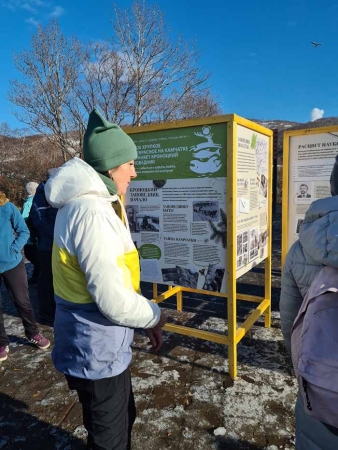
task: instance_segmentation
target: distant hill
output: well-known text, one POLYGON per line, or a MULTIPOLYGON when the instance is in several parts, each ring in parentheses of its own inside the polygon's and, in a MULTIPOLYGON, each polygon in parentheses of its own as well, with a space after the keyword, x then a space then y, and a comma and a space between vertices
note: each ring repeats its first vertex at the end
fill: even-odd
POLYGON ((276 128, 280 131, 286 131, 300 129, 305 129, 323 127, 327 126, 338 125, 338 117, 330 117, 318 119, 314 121, 310 121, 305 123, 288 121, 284 120, 266 120, 248 119, 270 129, 274 129, 276 128))
POLYGON ((249 119, 252 121, 266 127, 270 129, 278 129, 279 134, 278 143, 278 155, 279 163, 281 163, 283 144, 283 132, 288 131, 300 129, 307 129, 338 125, 338 117, 330 117, 318 119, 314 121, 310 121, 305 123, 286 121, 280 120, 265 120, 249 119))
MULTIPOLYGON (((283 143, 283 132, 292 130, 314 128, 336 125, 338 125, 338 117, 329 117, 303 123, 299 122, 275 119, 273 120, 268 120, 248 119, 254 122, 270 129, 278 129, 279 134, 278 145, 278 155, 279 163, 281 163, 283 143)), ((56 150, 48 139, 41 135, 36 135, 26 136, 22 138, 11 138, 3 136, 2 137, 0 132, 0 157, 2 152, 2 148, 11 148, 11 157, 15 159, 23 145, 27 148, 28 147, 32 148, 37 146, 42 147, 48 152, 55 152, 56 150), (21 145, 18 145, 19 140, 21 145)), ((68 138, 76 140, 78 135, 74 132, 74 138, 70 132, 68 138)))

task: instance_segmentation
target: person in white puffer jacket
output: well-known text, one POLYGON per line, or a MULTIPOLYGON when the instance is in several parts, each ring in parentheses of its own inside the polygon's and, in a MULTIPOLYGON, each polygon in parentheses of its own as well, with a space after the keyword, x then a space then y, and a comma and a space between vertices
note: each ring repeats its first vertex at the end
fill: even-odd
POLYGON ((95 109, 90 115, 84 141, 84 161, 74 158, 61 166, 48 181, 45 188, 46 200, 58 210, 55 226, 52 262, 56 309, 54 326, 55 344, 52 355, 56 369, 65 374, 70 389, 76 390, 83 408, 83 423, 88 432, 88 449, 115 450, 125 450, 130 448, 131 432, 136 413, 131 384, 129 366, 132 357, 131 348, 134 327, 146 329, 154 350, 158 350, 162 342, 162 328, 167 319, 158 306, 140 294, 140 271, 138 254, 130 235, 127 217, 123 222, 115 212, 112 203, 118 201, 118 195, 125 194, 132 178, 136 177, 134 162, 137 156, 136 146, 131 139, 119 126, 109 123, 95 109))

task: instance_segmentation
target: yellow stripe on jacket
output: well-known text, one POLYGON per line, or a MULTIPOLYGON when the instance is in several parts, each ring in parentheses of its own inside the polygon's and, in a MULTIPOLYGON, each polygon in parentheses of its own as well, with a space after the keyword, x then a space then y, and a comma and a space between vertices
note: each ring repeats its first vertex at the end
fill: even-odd
MULTIPOLYGON (((93 300, 87 288, 87 280, 79 265, 77 258, 69 253, 66 249, 58 247, 54 241, 52 256, 54 290, 57 295, 67 301, 80 304, 93 303, 93 300)), ((138 251, 135 249, 123 255, 119 256, 117 262, 124 275, 124 284, 126 288, 130 287, 128 282, 131 278, 132 287, 136 292, 140 293, 140 269, 138 251)))

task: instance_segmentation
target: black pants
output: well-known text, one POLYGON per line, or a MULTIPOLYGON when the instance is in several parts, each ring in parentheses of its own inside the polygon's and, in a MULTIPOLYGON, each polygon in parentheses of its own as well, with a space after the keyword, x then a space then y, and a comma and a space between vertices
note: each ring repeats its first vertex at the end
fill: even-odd
POLYGON ((136 417, 136 409, 132 390, 130 372, 128 368, 121 374, 117 376, 94 381, 77 378, 66 375, 69 388, 77 391, 83 412, 83 423, 88 433, 87 450, 130 450, 131 446, 131 430, 136 417))
MULTIPOLYGON (((35 319, 33 309, 29 297, 27 275, 25 265, 22 260, 16 267, 10 270, 0 273, 0 287, 3 280, 11 298, 22 320, 23 325, 25 329, 25 334, 29 339, 39 332, 35 319)), ((5 346, 9 344, 4 325, 3 311, 1 294, 0 290, 0 346, 5 346)))
POLYGON ((39 251, 40 272, 37 289, 38 291, 39 313, 41 322, 52 326, 54 322, 55 316, 55 304, 53 284, 52 265, 52 251, 39 251))
POLYGON ((25 256, 30 262, 33 266, 34 267, 33 271, 32 278, 38 280, 39 276, 40 269, 39 256, 37 246, 36 244, 29 244, 24 246, 24 252, 25 256))

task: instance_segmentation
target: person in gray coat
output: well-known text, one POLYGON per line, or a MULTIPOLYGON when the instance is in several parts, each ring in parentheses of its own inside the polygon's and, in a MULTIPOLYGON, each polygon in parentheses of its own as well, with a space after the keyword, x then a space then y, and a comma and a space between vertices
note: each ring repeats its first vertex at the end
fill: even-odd
MULTIPOLYGON (((337 154, 330 181, 332 197, 316 200, 310 206, 300 227, 299 240, 293 244, 288 253, 284 265, 281 283, 280 311, 282 331, 286 348, 291 354, 291 331, 293 323, 298 313, 304 298, 312 282, 322 267, 327 265, 338 269, 338 156, 337 154)), ((305 411, 301 397, 298 395, 295 412, 296 426, 296 450, 338 450, 338 430, 308 416, 305 411)))

